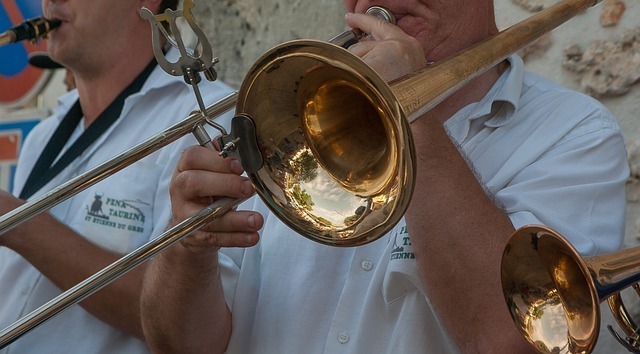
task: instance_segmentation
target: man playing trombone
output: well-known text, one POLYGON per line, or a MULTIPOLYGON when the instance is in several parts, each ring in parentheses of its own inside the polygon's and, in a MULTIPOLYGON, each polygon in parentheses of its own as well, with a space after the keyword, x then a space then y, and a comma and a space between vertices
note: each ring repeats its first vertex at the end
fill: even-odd
MULTIPOLYGON (((155 62, 150 24, 139 15, 143 6, 156 13, 177 7, 178 0, 95 0, 42 0, 46 18, 61 20, 61 25, 49 34, 48 51, 51 57, 73 72, 77 89, 62 96, 53 115, 39 124, 27 138, 20 153, 13 192, 19 199, 6 193, 0 194, 0 213, 5 213, 61 184, 135 145, 144 139, 180 121, 196 107, 191 87, 182 78, 168 75, 155 62)), ((163 231, 170 214, 168 190, 169 181, 177 159, 184 146, 196 143, 195 139, 186 138, 137 162, 131 166, 54 207, 50 213, 42 214, 0 236, 0 325, 4 328, 57 295, 93 274, 163 231)), ((75 307, 70 308, 0 352, 25 353, 142 353, 147 351, 139 317, 139 299, 143 271, 140 267, 75 307)), ((221 83, 204 84, 206 102, 214 102, 230 92, 228 87, 221 83)), ((169 50, 167 56, 176 57, 177 51, 169 50)))
MULTIPOLYGON (((560 231, 584 254, 612 251, 621 246, 625 219, 624 185, 629 174, 622 134, 610 113, 598 102, 525 71, 518 55, 512 55, 473 80, 411 124, 417 157, 417 184, 406 216, 388 235, 369 244, 353 248, 324 247, 294 235, 257 197, 214 221, 156 257, 148 267, 142 299, 143 326, 149 344, 155 352, 236 353, 524 353, 532 351, 511 322, 500 287, 500 260, 507 239, 515 229, 528 224, 543 224, 560 231)), ((497 34, 492 0, 458 1, 420 0, 388 1, 345 0, 347 25, 371 34, 369 39, 349 47, 389 82, 449 57, 497 34), (384 6, 396 15, 397 26, 363 14, 372 5, 384 6)), ((195 147, 184 152, 171 182, 172 225, 185 219, 210 203, 210 196, 241 198, 254 192, 237 160, 220 158, 205 148, 195 147)))

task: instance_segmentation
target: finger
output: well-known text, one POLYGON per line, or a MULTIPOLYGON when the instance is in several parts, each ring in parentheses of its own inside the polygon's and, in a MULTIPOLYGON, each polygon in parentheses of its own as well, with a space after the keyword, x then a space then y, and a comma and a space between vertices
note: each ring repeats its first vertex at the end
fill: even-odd
POLYGON ((364 42, 359 42, 349 46, 348 50, 354 54, 359 57, 364 57, 368 54, 374 49, 377 44, 375 42, 371 41, 362 41, 364 42))
POLYGON ((357 28, 372 36, 374 40, 378 41, 403 38, 408 36, 402 29, 384 20, 374 16, 360 13, 347 13, 345 16, 345 20, 348 26, 352 28, 357 28))
POLYGON ((248 233, 252 232, 256 232, 262 228, 264 220, 261 214, 257 212, 241 210, 243 211, 230 211, 210 222, 201 228, 202 231, 223 233, 228 232, 244 232, 248 233))
POLYGON ((217 152, 201 146, 192 146, 184 150, 177 164, 176 171, 199 170, 212 171, 226 173, 233 173, 239 175, 244 172, 240 163, 237 159, 231 158, 224 158, 219 156, 217 152))
POLYGON ((245 233, 240 232, 236 233, 212 232, 198 232, 184 238, 180 241, 183 246, 197 252, 212 248, 214 249, 218 249, 222 247, 251 247, 258 243, 259 239, 259 236, 257 232, 245 233))
POLYGON ((213 173, 201 170, 188 170, 174 174, 170 188, 170 192, 172 196, 180 196, 181 199, 191 199, 202 198, 210 196, 222 197, 223 196, 234 198, 246 198, 251 196, 255 191, 250 180, 247 178, 233 174, 221 173, 213 173))
POLYGON ((247 247, 255 245, 258 241, 258 231, 263 225, 263 218, 259 213, 248 211, 230 211, 202 227, 199 231, 185 238, 182 243, 186 247, 199 249, 203 248, 236 247, 247 247))

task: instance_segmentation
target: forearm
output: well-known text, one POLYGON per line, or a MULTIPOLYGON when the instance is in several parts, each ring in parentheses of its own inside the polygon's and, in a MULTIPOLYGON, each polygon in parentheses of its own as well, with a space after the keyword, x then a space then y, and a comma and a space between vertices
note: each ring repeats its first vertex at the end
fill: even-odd
MULTIPOLYGON (((63 291, 71 288, 120 258, 120 255, 111 253, 91 243, 67 227, 56 220, 46 212, 24 223, 7 233, 0 236, 0 245, 7 247, 18 253, 63 291)), ((86 299, 80 303, 83 308, 103 321, 129 334, 139 338, 143 337, 139 314, 139 297, 141 286, 143 269, 135 269, 86 299)), ((3 198, 5 207, 15 202, 3 198)))
POLYGON ((222 353, 226 349, 231 331, 231 315, 225 301, 219 271, 217 249, 207 249, 196 251, 189 250, 181 244, 176 244, 158 255, 149 265, 145 278, 141 304, 144 331, 149 345, 155 353, 173 353, 177 352, 198 353, 222 353))
POLYGON ((500 260, 507 238, 513 233, 514 229, 507 216, 485 192, 468 165, 437 120, 424 117, 412 126, 419 155, 416 189, 407 216, 408 227, 421 275, 438 314, 451 335, 464 353, 498 353, 511 352, 526 353, 530 348, 518 333, 510 318, 501 292, 500 275, 500 260))

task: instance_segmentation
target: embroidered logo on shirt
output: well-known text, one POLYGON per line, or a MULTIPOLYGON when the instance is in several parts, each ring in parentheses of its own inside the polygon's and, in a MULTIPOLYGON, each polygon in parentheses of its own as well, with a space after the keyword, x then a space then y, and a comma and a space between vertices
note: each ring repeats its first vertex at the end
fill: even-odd
POLYGON ((415 255, 412 251, 411 242, 406 226, 401 227, 399 232, 395 234, 394 238, 392 252, 391 250, 390 260, 403 259, 414 259, 415 255))
POLYGON ((144 233, 144 226, 145 216, 141 209, 134 204, 150 205, 149 204, 138 200, 125 200, 110 198, 103 199, 104 194, 100 195, 96 193, 92 204, 86 206, 86 212, 85 221, 101 225, 112 228, 131 231, 140 233, 144 233))

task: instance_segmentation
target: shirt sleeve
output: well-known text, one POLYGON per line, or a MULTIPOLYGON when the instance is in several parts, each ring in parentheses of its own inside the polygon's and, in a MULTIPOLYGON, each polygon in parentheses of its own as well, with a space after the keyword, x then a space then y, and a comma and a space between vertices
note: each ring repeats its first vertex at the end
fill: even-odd
POLYGON ((589 255, 613 251, 620 248, 623 243, 626 212, 625 184, 629 174, 629 170, 623 138, 617 126, 609 125, 597 115, 586 119, 539 157, 536 161, 519 171, 507 186, 495 195, 503 203, 513 224, 517 228, 530 224, 540 224, 548 226, 567 238, 581 254, 589 255))

